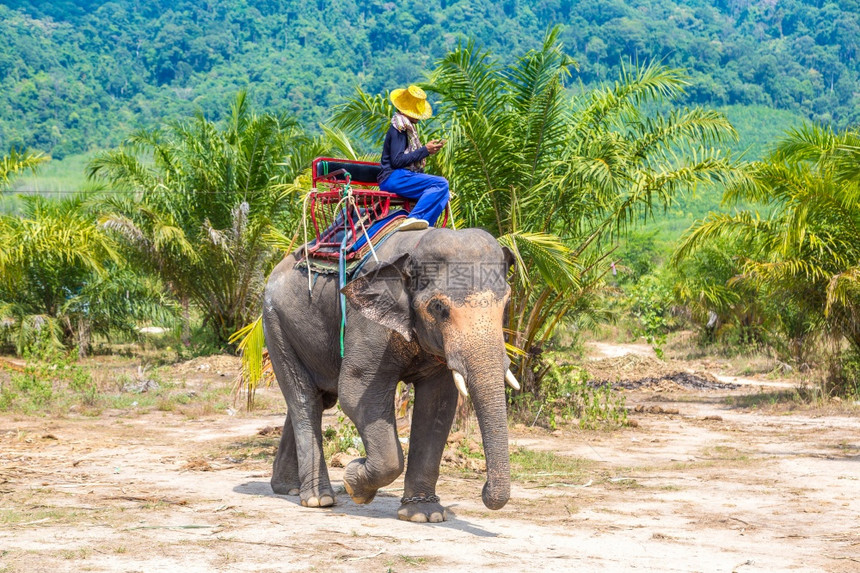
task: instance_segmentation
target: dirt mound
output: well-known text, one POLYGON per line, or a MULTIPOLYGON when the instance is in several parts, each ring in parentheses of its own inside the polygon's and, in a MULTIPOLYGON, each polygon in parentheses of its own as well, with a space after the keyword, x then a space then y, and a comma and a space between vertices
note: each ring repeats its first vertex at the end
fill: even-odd
POLYGON ((187 361, 175 364, 171 368, 178 373, 203 373, 217 375, 236 376, 241 370, 241 360, 238 356, 224 355, 213 355, 197 357, 187 361))
POLYGON ((476 472, 486 472, 486 463, 483 457, 483 449, 482 445, 478 440, 466 436, 464 432, 459 431, 450 434, 447 440, 447 445, 442 458, 442 466, 476 472))
POLYGON ((613 382, 621 380, 637 379, 647 377, 658 377, 667 372, 667 364, 655 357, 645 356, 638 354, 626 354, 618 357, 612 357, 589 361, 585 364, 585 368, 591 376, 592 380, 613 382))
POLYGON ((610 385, 617 389, 647 389, 660 392, 668 392, 686 389, 733 389, 739 387, 734 384, 719 382, 711 373, 686 371, 671 363, 662 361, 654 357, 632 354, 590 361, 586 363, 585 368, 591 376, 591 384, 598 386, 610 385))
POLYGON ((282 430, 283 430, 282 426, 265 426, 258 431, 256 435, 265 436, 278 436, 282 435, 282 430))
POLYGON ((193 457, 185 464, 180 468, 183 471, 200 471, 204 472, 211 471, 214 469, 208 461, 201 457, 193 457))

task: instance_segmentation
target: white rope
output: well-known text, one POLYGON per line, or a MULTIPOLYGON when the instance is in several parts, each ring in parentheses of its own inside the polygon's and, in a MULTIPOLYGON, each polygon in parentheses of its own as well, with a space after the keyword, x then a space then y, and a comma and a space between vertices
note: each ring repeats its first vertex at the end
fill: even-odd
POLYGON ((303 200, 302 219, 303 225, 304 253, 305 259, 308 269, 308 285, 309 297, 312 298, 312 277, 308 247, 307 230, 307 212, 308 202, 312 194, 317 192, 315 186, 310 193, 306 194, 303 200))
POLYGON ((370 248, 371 253, 376 263, 379 263, 379 260, 376 254, 375 249, 367 230, 364 224, 364 217, 360 216, 359 218, 359 222, 362 228, 366 241, 370 248))
MULTIPOLYGON (((375 249, 368 232, 364 224, 364 216, 361 215, 360 209, 352 193, 352 187, 350 186, 346 194, 338 203, 335 208, 335 213, 338 213, 345 200, 347 203, 347 211, 348 213, 350 208, 354 208, 356 212, 359 216, 358 221, 375 262, 379 263, 379 260, 376 254, 375 249)), ((346 232, 347 227, 347 219, 345 218, 343 223, 346 232)))
MULTIPOLYGON (((358 205, 352 193, 352 187, 350 186, 345 194, 335 206, 334 213, 335 221, 345 201, 347 208, 347 214, 353 207, 358 215, 358 221, 375 262, 380 263, 367 228, 364 223, 364 216, 362 216, 358 205)), ((303 201, 302 217, 305 260, 308 266, 308 285, 309 295, 312 295, 312 273, 309 253, 308 249, 307 226, 307 216, 308 202, 312 194, 316 193, 315 187, 314 190, 307 194, 303 201)), ((347 217, 345 216, 343 223, 345 233, 347 230, 347 217)))

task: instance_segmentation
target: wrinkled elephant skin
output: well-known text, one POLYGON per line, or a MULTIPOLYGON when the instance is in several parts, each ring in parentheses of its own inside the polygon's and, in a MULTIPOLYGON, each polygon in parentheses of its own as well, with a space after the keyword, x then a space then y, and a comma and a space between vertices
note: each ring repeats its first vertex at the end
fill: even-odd
POLYGON ((370 503, 378 490, 394 481, 406 468, 404 497, 397 517, 416 522, 440 522, 446 514, 435 493, 441 459, 459 400, 453 374, 473 401, 482 433, 487 464, 487 481, 482 492, 485 506, 499 510, 509 498, 510 486, 505 391, 505 375, 509 362, 505 351, 503 329, 505 310, 510 291, 505 279, 513 257, 489 234, 480 230, 431 229, 419 232, 398 232, 377 248, 378 262, 370 260, 358 276, 342 290, 349 300, 344 338, 345 354, 340 358, 340 318, 337 279, 335 275, 316 275, 309 294, 307 271, 295 268, 298 252, 284 259, 269 277, 264 296, 264 329, 274 371, 289 409, 274 464, 271 485, 276 494, 299 495, 303 506, 326 507, 336 503, 323 456, 322 413, 338 402, 359 431, 367 456, 349 463, 344 474, 344 487, 355 503, 370 503), (397 432, 394 405, 397 383, 401 380, 414 385, 414 403, 408 463, 404 459, 397 432))

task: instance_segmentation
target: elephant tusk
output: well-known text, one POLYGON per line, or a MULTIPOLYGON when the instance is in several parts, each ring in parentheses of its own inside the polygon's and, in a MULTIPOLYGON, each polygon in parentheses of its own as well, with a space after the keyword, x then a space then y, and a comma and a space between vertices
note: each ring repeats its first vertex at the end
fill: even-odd
POLYGON ((466 383, 464 377, 460 373, 456 371, 452 371, 455 384, 457 388, 464 398, 468 398, 468 391, 466 387, 466 383))
POLYGON ((520 390, 520 385, 513 373, 508 369, 505 375, 505 379, 508 385, 515 390, 520 390))

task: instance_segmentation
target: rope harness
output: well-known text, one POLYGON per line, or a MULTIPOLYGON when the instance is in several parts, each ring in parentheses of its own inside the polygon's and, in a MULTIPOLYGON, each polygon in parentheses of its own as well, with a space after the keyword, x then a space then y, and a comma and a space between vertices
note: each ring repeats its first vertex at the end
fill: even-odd
MULTIPOLYGON (((346 298, 342 291, 346 284, 346 252, 349 235, 348 223, 350 212, 358 213, 358 222, 374 260, 379 263, 375 248, 364 222, 364 218, 360 214, 360 208, 353 194, 350 172, 345 171, 346 180, 340 187, 341 198, 335 207, 334 212, 341 211, 344 228, 344 234, 341 244, 338 257, 339 295, 341 318, 339 338, 340 348, 340 357, 344 358, 344 339, 346 324, 346 298)), ((303 223, 304 255, 306 260, 310 261, 308 236, 307 235, 308 201, 313 192, 307 194, 303 201, 303 210, 302 217, 303 223)), ((308 285, 309 297, 312 297, 313 282, 311 269, 308 267, 308 285)), ((324 175, 328 175, 328 162, 321 162, 324 175)))

